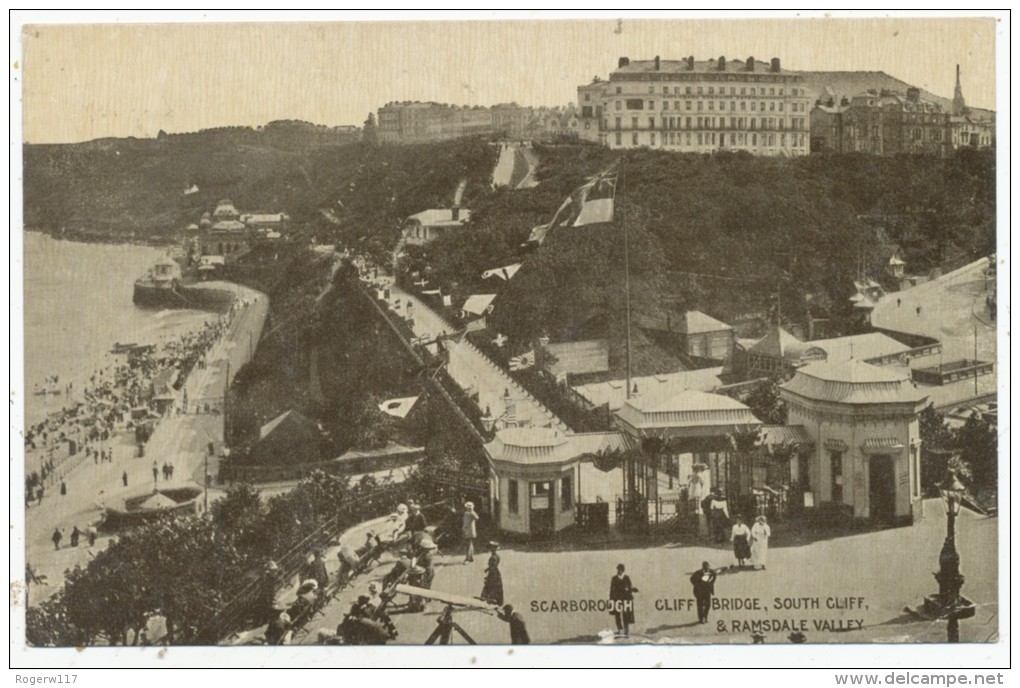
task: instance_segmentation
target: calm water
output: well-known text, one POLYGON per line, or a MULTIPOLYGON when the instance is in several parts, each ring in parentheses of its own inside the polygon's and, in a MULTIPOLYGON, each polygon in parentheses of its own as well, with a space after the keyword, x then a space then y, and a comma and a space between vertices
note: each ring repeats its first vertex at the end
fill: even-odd
POLYGON ((29 232, 24 234, 25 280, 25 366, 26 422, 32 423, 68 403, 66 395, 34 395, 33 390, 50 376, 58 375, 61 391, 72 380, 76 395, 96 369, 115 361, 109 350, 115 342, 155 343, 193 329, 215 316, 206 312, 190 310, 147 310, 136 307, 132 301, 133 281, 147 271, 163 251, 157 248, 133 245, 95 244, 56 240, 39 233, 29 232))

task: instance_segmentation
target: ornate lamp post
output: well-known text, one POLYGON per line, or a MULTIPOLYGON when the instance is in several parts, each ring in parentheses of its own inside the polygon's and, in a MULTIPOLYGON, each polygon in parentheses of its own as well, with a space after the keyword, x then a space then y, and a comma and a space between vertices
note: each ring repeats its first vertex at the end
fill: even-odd
POLYGON ((947 533, 939 557, 939 571, 933 574, 939 586, 939 593, 927 596, 925 602, 925 610, 930 614, 947 620, 947 642, 959 642, 959 619, 972 617, 975 612, 974 605, 959 594, 966 578, 960 573, 960 557, 955 544, 955 534, 956 518, 959 513, 965 488, 958 478, 955 471, 949 470, 945 479, 939 486, 940 491, 947 515, 947 533))

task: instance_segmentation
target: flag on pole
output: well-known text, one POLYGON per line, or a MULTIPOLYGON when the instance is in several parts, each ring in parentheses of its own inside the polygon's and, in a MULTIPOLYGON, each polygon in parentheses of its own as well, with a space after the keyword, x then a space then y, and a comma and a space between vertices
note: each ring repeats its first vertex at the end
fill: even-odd
POLYGON ((614 213, 614 201, 617 182, 617 171, 615 165, 602 172, 588 179, 583 187, 581 208, 573 223, 575 227, 590 224, 612 222, 614 213))
POLYGON ((572 226, 577 227, 590 224, 611 222, 614 214, 614 201, 618 175, 617 167, 615 163, 609 168, 587 179, 565 199, 548 225, 541 225, 532 229, 529 242, 543 243, 551 231, 561 226, 572 226))
POLYGON ((482 278, 487 279, 496 276, 504 280, 509 280, 520 269, 521 265, 519 263, 498 268, 487 270, 482 273, 482 278))
POLYGON ((514 371, 523 370, 534 366, 536 358, 534 350, 532 350, 522 355, 509 359, 509 370, 514 371))
POLYGON ((380 411, 389 415, 400 418, 405 418, 414 406, 419 397, 415 397, 391 399, 379 404, 380 411))

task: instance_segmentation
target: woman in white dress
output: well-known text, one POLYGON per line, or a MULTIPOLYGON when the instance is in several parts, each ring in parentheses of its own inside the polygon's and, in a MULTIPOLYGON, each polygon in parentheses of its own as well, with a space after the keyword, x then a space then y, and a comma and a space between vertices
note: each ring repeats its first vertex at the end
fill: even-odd
POLYGON ((756 521, 751 530, 751 559, 752 565, 756 570, 759 566, 765 571, 768 553, 769 539, 771 536, 771 530, 764 515, 757 517, 756 521))

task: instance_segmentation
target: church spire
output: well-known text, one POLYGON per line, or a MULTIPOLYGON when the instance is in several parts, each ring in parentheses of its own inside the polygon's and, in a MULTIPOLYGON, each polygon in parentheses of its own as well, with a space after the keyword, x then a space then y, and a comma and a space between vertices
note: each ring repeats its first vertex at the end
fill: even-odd
POLYGON ((965 114, 966 106, 962 90, 959 63, 956 66, 956 81, 952 105, 952 115, 957 116, 965 114))

